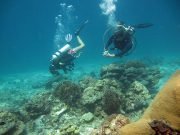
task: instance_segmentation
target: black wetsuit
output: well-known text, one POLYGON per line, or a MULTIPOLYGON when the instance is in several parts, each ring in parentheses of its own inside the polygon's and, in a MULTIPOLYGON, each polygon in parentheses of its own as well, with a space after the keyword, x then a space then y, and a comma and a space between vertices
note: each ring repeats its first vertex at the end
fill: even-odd
POLYGON ((134 36, 123 27, 122 27, 116 31, 109 39, 105 47, 105 50, 109 50, 108 49, 113 42, 114 46, 114 49, 118 49, 120 51, 116 54, 115 55, 115 56, 119 56, 119 57, 124 55, 125 54, 131 49, 132 49, 133 45, 133 37, 131 36, 134 36))
POLYGON ((76 57, 73 55, 67 52, 63 54, 62 54, 56 58, 51 60, 51 65, 50 63, 49 71, 54 75, 59 75, 59 74, 58 70, 61 69, 66 73, 68 72, 66 71, 72 71, 74 68, 74 62, 73 62, 76 57))

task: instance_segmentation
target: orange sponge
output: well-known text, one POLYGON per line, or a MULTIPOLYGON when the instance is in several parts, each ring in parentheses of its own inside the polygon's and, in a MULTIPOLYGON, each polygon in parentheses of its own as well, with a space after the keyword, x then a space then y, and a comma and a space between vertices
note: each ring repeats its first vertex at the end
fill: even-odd
POLYGON ((141 119, 136 122, 129 124, 128 124, 120 129, 119 130, 119 134, 122 135, 151 135, 155 134, 154 129, 153 131, 149 124, 150 123, 154 120, 161 120, 165 121, 175 130, 176 130, 180 131, 180 70, 178 70, 170 79, 165 85, 159 92, 151 104, 147 109, 141 119))

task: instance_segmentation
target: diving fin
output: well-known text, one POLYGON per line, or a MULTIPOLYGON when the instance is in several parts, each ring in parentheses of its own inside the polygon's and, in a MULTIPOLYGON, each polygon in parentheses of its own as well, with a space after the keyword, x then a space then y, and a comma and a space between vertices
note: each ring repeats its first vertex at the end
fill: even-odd
POLYGON ((86 20, 75 32, 76 37, 78 34, 79 36, 79 34, 84 27, 88 22, 88 20, 86 20))
POLYGON ((134 25, 131 26, 137 29, 147 28, 153 26, 155 24, 149 23, 143 23, 134 25))

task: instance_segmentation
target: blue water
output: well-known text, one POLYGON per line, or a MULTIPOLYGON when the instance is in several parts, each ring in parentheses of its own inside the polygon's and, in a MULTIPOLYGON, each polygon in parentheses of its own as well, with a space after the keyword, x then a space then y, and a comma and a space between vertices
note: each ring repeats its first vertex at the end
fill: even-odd
MULTIPOLYGON (((51 1, 37 0, 9 0, 5 1, 0 1, 0 74, 4 74, 20 72, 26 72, 36 70, 48 70, 49 60, 56 48, 54 44, 54 37, 56 33, 57 25, 55 22, 55 17, 63 11, 60 8, 60 3, 65 3, 68 5, 73 5, 74 9, 73 14, 78 16, 77 20, 69 25, 74 26, 70 31, 74 31, 83 21, 88 19, 89 22, 82 32, 81 36, 86 45, 82 55, 78 61, 81 66, 88 64, 98 64, 98 63, 110 61, 109 59, 102 57, 103 45, 102 37, 104 32, 107 28, 107 16, 103 15, 101 10, 99 7, 100 1, 92 0, 93 1, 81 0, 55 0, 51 1)), ((126 58, 147 57, 157 57, 162 56, 166 59, 173 57, 180 59, 180 0, 119 0, 117 1, 115 15, 117 20, 121 20, 128 24, 135 24, 147 22, 153 23, 155 25, 150 28, 136 31, 136 38, 138 43, 135 51, 126 58)), ((115 61, 115 59, 111 59, 111 61, 115 61)))

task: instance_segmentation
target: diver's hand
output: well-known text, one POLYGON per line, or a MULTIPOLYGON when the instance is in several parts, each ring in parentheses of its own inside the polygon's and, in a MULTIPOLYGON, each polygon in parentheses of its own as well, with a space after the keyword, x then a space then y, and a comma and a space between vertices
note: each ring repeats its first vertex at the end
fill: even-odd
POLYGON ((103 52, 103 56, 107 57, 111 57, 111 54, 106 50, 103 52))
POLYGON ((103 56, 108 56, 109 53, 106 49, 103 53, 103 56))
POLYGON ((115 57, 115 55, 114 54, 110 54, 106 49, 103 53, 103 56, 108 57, 115 57))

